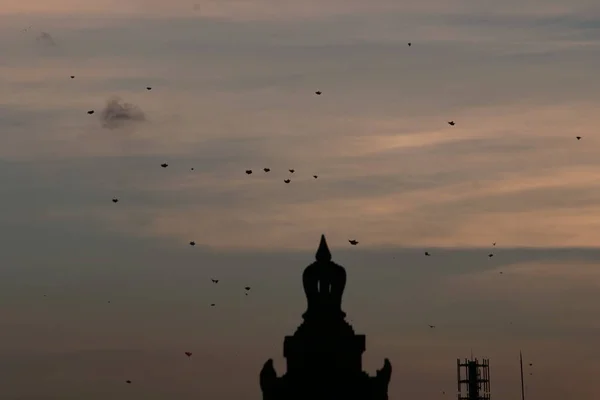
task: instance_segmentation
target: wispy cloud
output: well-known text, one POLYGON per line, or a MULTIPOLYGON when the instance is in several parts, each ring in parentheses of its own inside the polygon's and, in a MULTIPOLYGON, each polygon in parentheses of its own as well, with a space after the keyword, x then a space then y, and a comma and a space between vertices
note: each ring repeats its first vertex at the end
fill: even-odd
MULTIPOLYGON (((364 245, 472 245, 495 240, 512 245, 594 245, 597 166, 594 134, 597 85, 593 66, 598 58, 593 46, 581 45, 594 39, 594 3, 581 1, 568 6, 558 1, 545 7, 501 5, 490 9, 461 2, 399 5, 395 2, 345 3, 343 10, 338 2, 276 4, 267 0, 256 3, 232 2, 199 2, 198 13, 206 19, 183 19, 153 2, 129 2, 116 11, 154 14, 154 18, 99 18, 90 26, 71 24, 66 9, 80 15, 101 12, 66 2, 31 3, 29 11, 54 14, 53 18, 36 16, 61 46, 57 54, 38 54, 25 35, 5 35, 1 45, 14 55, 2 65, 2 89, 15 94, 4 100, 0 154, 4 159, 34 162, 55 160, 55 168, 38 172, 36 186, 51 181, 77 198, 78 187, 63 175, 67 169, 79 170, 109 198, 118 191, 123 199, 118 205, 84 201, 77 208, 57 200, 40 213, 110 222, 111 228, 134 234, 183 238, 194 234, 202 244, 259 247, 267 243, 293 247, 309 246, 310 233, 326 230, 345 236, 357 236, 364 245), (111 96, 119 96, 141 108, 149 121, 126 133, 102 129, 85 111, 102 107, 111 96), (283 183, 288 167, 298 170, 289 185, 283 183), (167 172, 156 167, 162 162, 171 164, 167 172), (257 172, 250 177, 242 173, 249 167, 257 172), (272 167, 272 174, 262 174, 261 168, 272 167), (258 229, 264 241, 252 234, 258 229), (137 196, 138 203, 125 200, 137 196)), ((182 15, 193 12, 191 4, 176 3, 168 6, 182 15)), ((6 13, 18 12, 16 3, 6 13)))

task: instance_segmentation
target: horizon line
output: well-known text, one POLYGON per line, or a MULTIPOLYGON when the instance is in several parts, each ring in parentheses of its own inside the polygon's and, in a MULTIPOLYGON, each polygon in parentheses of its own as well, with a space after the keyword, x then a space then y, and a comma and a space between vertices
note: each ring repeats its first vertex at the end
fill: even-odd
MULTIPOLYGON (((454 251, 481 251, 486 250, 521 251, 600 251, 600 245, 596 246, 537 246, 533 245, 513 246, 494 246, 491 244, 487 246, 417 246, 414 245, 404 246, 375 245, 359 248, 360 244, 351 248, 345 246, 335 245, 331 245, 328 241, 328 246, 330 250, 373 251, 418 251, 431 250, 454 251)), ((202 249, 217 253, 228 252, 284 253, 288 252, 315 251, 318 249, 318 242, 315 246, 309 247, 305 247, 277 248, 269 249, 262 247, 237 247, 215 246, 206 245, 196 241, 196 245, 202 249)))

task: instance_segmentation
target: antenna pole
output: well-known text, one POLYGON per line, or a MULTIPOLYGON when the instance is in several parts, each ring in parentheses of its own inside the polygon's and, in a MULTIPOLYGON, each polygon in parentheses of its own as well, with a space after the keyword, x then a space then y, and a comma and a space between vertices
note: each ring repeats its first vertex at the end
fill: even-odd
POLYGON ((522 353, 520 350, 520 368, 521 380, 521 384, 522 400, 525 400, 524 378, 523 375, 523 364, 522 353))

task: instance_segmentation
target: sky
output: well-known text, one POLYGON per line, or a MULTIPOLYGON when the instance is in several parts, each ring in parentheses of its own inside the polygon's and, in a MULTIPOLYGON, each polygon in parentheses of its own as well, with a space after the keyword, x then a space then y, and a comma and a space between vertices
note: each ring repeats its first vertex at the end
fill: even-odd
POLYGON ((596 0, 469 1, 465 0, 305 0, 120 0, 1 0, 0 5, 0 219, 0 397, 13 400, 261 399, 257 373, 269 357, 280 374, 284 374, 283 337, 294 333, 306 305, 300 275, 313 260, 321 234, 325 234, 335 261, 348 269, 344 308, 356 332, 368 335, 363 367, 373 375, 387 356, 393 364, 390 400, 414 397, 431 400, 456 396, 456 358, 490 358, 493 398, 519 398, 518 355, 523 350, 527 393, 531 399, 599 398, 600 390, 592 379, 600 370, 600 355, 595 344, 600 331, 600 255, 596 233, 600 227, 600 149, 599 127, 600 5, 596 0), (102 110, 114 99, 134 105, 145 118, 107 128, 102 122, 102 110))

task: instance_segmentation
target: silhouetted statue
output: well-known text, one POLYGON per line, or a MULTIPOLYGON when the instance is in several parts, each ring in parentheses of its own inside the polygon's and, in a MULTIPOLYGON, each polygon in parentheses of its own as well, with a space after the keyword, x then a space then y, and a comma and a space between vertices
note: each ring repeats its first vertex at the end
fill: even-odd
POLYGON ((344 268, 336 264, 331 261, 331 254, 323 235, 316 255, 316 262, 308 266, 303 273, 303 283, 304 289, 307 299, 307 310, 303 315, 304 320, 311 318, 323 319, 326 318, 344 318, 345 314, 341 309, 342 295, 345 288, 346 280, 346 273, 344 268))
POLYGON ((387 392, 391 376, 391 363, 386 358, 383 367, 373 378, 362 370, 362 354, 365 349, 365 335, 356 335, 350 325, 345 320, 345 313, 341 310, 342 297, 346 282, 346 273, 344 268, 331 261, 331 255, 324 236, 322 236, 315 262, 307 267, 303 274, 303 284, 307 300, 307 309, 303 316, 304 321, 298 328, 294 335, 285 337, 284 346, 284 356, 287 361, 287 373, 281 377, 277 377, 272 358, 265 363, 260 374, 260 384, 264 400, 301 400, 312 399, 344 400, 348 399, 365 400, 388 400, 387 392))

